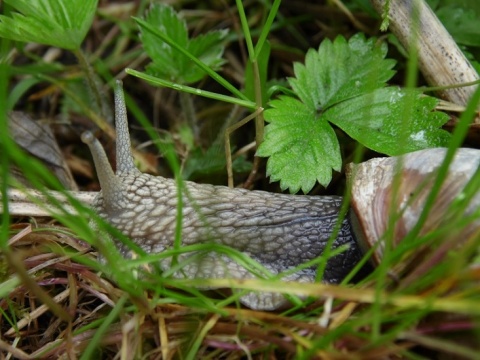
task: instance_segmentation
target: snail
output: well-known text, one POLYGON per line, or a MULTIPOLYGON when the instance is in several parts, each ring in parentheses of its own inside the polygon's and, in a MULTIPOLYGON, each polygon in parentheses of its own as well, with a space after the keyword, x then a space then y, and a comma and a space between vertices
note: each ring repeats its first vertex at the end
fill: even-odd
MULTIPOLYGON (((182 245, 188 245, 211 242, 228 246, 246 254, 274 275, 288 272, 283 281, 315 282, 317 266, 295 268, 322 255, 335 226, 343 199, 339 196, 313 196, 280 194, 186 182, 183 208, 182 245)), ((92 209, 148 253, 159 253, 172 247, 175 236, 177 189, 175 180, 141 173, 133 163, 123 91, 119 81, 115 90, 115 117, 117 136, 116 154, 117 168, 115 175, 99 142, 89 131, 83 134, 82 139, 91 150, 102 190, 94 201, 92 209)), ((389 221, 375 221, 377 216, 383 219, 388 212, 389 201, 379 200, 379 196, 387 196, 395 174, 396 157, 373 160, 354 166, 352 178, 352 209, 341 224, 337 235, 331 244, 331 250, 344 246, 345 250, 328 259, 322 279, 324 283, 339 283, 361 259, 367 240, 379 241, 389 221), (373 218, 371 227, 365 215, 373 218)), ((240 279, 255 278, 254 274, 225 254, 213 251, 201 254, 189 253, 180 255, 179 262, 186 264, 172 276, 192 278, 229 278, 240 279)), ((402 160, 406 164, 412 162, 414 167, 406 166, 402 169, 412 181, 401 185, 401 191, 412 194, 423 178, 435 173, 445 156, 446 149, 430 149, 405 155, 402 160)), ((460 148, 451 167, 461 181, 448 178, 443 186, 455 195, 461 191, 479 165, 480 151, 460 148)), ((285 306, 288 302, 283 295, 269 292, 251 292, 240 296, 240 302, 253 309, 272 310, 285 306)), ((411 206, 407 205, 399 222, 398 236, 403 236, 416 222, 411 218, 422 206, 428 186, 424 186, 421 194, 411 206)), ((128 256, 129 248, 117 241, 122 256, 128 256)), ((167 270, 170 266, 170 260, 161 260, 160 269, 167 270)), ((381 246, 377 246, 376 261, 381 255, 381 246)), ((401 199, 400 204, 405 204, 408 199, 401 199)), ((443 204, 443 196, 437 201, 443 204)))
MULTIPOLYGON (((350 218, 353 222, 358 241, 364 251, 374 246, 375 250, 372 257, 373 263, 378 264, 382 260, 385 242, 381 241, 389 226, 390 218, 384 215, 391 213, 391 207, 398 209, 398 216, 393 227, 392 246, 396 247, 411 230, 415 227, 434 184, 437 173, 447 154, 447 148, 433 148, 405 154, 401 157, 376 158, 357 165, 350 165, 353 170, 353 175, 351 181, 351 205, 354 215, 350 218), (394 177, 399 177, 401 181, 394 191, 394 177)), ((439 192, 436 196, 430 212, 419 233, 420 236, 441 227, 450 221, 454 222, 454 217, 459 215, 450 208, 454 201, 460 201, 465 197, 464 190, 480 167, 480 150, 467 148, 458 148, 449 166, 447 175, 442 184, 439 192)), ((458 244, 467 239, 480 229, 480 193, 477 188, 473 197, 468 200, 463 216, 469 222, 460 230, 455 228, 454 236, 458 244)))

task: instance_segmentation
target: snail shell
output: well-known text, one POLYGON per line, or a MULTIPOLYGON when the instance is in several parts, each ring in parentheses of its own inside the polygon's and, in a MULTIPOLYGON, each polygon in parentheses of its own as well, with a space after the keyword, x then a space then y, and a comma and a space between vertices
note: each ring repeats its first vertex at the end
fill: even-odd
MULTIPOLYGON (((234 248, 261 264, 272 275, 279 275, 284 281, 317 282, 317 266, 297 269, 299 265, 321 257, 326 263, 322 281, 328 283, 339 283, 361 259, 362 255, 359 244, 364 248, 377 243, 374 259, 377 263, 382 257, 384 234, 388 228, 390 209, 400 209, 401 216, 395 224, 393 247, 415 226, 432 186, 436 172, 445 157, 446 149, 430 149, 408 154, 402 157, 375 159, 351 167, 352 201, 353 213, 342 221, 336 238, 329 242, 338 219, 338 215, 343 199, 337 196, 300 196, 256 191, 184 182, 182 217, 182 245, 214 243, 234 248), (329 258, 325 257, 327 245, 334 249, 344 246, 346 251, 329 258), (393 191, 394 177, 400 171, 402 180, 397 192, 393 191)), ((115 92, 117 143, 117 171, 114 175, 101 144, 88 132, 81 136, 91 149, 102 190, 94 201, 93 207, 99 215, 116 227, 148 253, 158 253, 173 247, 177 214, 177 186, 174 180, 141 173, 135 166, 131 152, 126 111, 120 82, 115 92)), ((245 279, 266 276, 245 267, 233 258, 212 248, 212 251, 184 253, 177 258, 182 267, 172 275, 179 278, 222 278, 245 279)), ((450 172, 435 203, 435 212, 424 225, 421 232, 426 232, 446 219, 449 205, 462 191, 479 166, 480 150, 459 149, 451 165, 450 172)), ((287 303, 282 294, 266 292, 250 292, 239 298, 242 303, 253 309, 272 310, 283 306, 287 303)), ((470 214, 478 207, 480 198, 477 194, 466 211, 470 214)), ((466 236, 479 227, 477 221, 463 231, 462 236, 466 236)), ((131 256, 129 248, 117 241, 117 245, 124 256, 131 256)), ((171 259, 160 260, 160 267, 164 270, 170 269, 171 259)))
MULTIPOLYGON (((438 170, 446 157, 447 149, 443 148, 434 148, 414 152, 398 157, 378 158, 356 165, 351 164, 348 170, 351 183, 352 195, 351 205, 353 210, 352 222, 355 228, 355 233, 362 249, 366 250, 375 245, 373 260, 378 264, 384 256, 385 241, 389 241, 384 236, 389 228, 392 215, 396 218, 391 238, 393 248, 416 226, 436 179, 438 170), (394 180, 398 176, 399 181, 394 180)), ((455 216, 450 207, 453 201, 459 200, 464 196, 463 191, 480 166, 480 150, 464 148, 460 148, 456 152, 449 166, 448 174, 441 186, 440 192, 435 198, 432 208, 418 235, 421 236, 446 224, 455 216)), ((463 240, 469 238, 480 226, 480 218, 478 217, 466 226, 454 234, 459 243, 463 240)), ((462 216, 471 216, 480 206, 480 193, 477 192, 469 202, 462 216)))

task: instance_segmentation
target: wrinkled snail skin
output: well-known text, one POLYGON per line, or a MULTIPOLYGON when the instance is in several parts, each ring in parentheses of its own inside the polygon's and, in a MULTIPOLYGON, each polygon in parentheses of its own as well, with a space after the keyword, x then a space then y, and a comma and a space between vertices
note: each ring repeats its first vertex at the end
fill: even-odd
MULTIPOLYGON (((231 247, 250 256, 274 275, 287 271, 322 255, 335 225, 343 198, 336 196, 299 196, 264 192, 185 182, 184 186, 182 216, 182 246, 213 242, 231 247)), ((103 149, 99 142, 88 132, 82 135, 82 139, 91 149, 102 190, 94 201, 93 207, 99 215, 121 231, 148 253, 159 253, 173 246, 177 214, 177 187, 174 180, 142 173, 135 167, 131 152, 126 113, 121 85, 115 91, 117 143, 117 173, 113 173, 103 149)), ((179 262, 195 255, 195 259, 183 267, 173 276, 192 278, 235 278, 239 279, 256 278, 249 271, 225 255, 213 251, 200 254, 188 253, 180 256, 179 262)), ((352 233, 349 221, 345 219, 331 249, 348 244, 347 250, 329 259, 323 277, 324 282, 339 283, 359 261, 362 255, 352 233)), ((282 294, 252 292, 241 297, 240 302, 253 309, 274 310, 287 302, 282 294)), ((314 282, 316 277, 316 266, 298 271, 283 278, 287 281, 314 282)), ((129 249, 118 241, 119 249, 125 257, 129 256, 129 249)), ((165 260, 159 265, 165 270, 169 268, 169 260, 165 260)))
MULTIPOLYGON (((335 225, 343 198, 335 196, 300 196, 253 191, 185 182, 182 229, 182 245, 205 243, 215 243, 229 246, 250 256, 274 275, 290 270, 308 261, 322 256, 335 225)), ((332 245, 332 250, 346 244, 347 250, 329 259, 324 272, 322 282, 339 283, 360 260, 364 251, 375 244, 374 262, 379 262, 383 254, 383 237, 389 225, 391 209, 397 209, 401 215, 395 222, 393 247, 415 226, 434 182, 437 170, 442 164, 447 150, 439 148, 418 151, 399 157, 375 159, 350 167, 352 208, 332 245), (392 190, 395 183, 399 184, 397 191, 392 190), (399 172, 401 181, 394 181, 399 172)), ((131 151, 126 112, 120 83, 115 92, 117 143, 117 173, 113 173, 102 146, 89 132, 81 137, 90 146, 102 189, 92 206, 98 214, 120 230, 148 253, 159 253, 173 246, 177 214, 177 188, 174 180, 143 174, 135 167, 131 151)), ((426 222, 421 229, 420 235, 437 228, 451 219, 450 205, 452 201, 462 196, 462 191, 480 166, 480 150, 462 149, 457 150, 445 181, 426 222)), ((186 265, 174 277, 201 278, 232 278, 241 279, 256 278, 252 273, 226 255, 213 251, 198 253, 187 253, 180 256, 179 261, 188 260, 186 265)), ((254 309, 273 310, 286 305, 286 300, 281 294, 251 292, 239 298, 243 304, 254 309)), ((289 274, 281 279, 287 281, 312 282, 316 280, 316 266, 289 274)), ((480 220, 475 220, 456 234, 460 242, 480 229, 480 220)), ((469 216, 480 208, 480 193, 477 192, 462 215, 469 216)), ((128 258, 130 250, 118 242, 122 254, 128 258)), ((170 269, 169 259, 159 263, 162 270, 170 269)))
MULTIPOLYGON (((250 256, 274 274, 286 271, 322 255, 338 215, 342 199, 334 197, 311 197, 273 196, 269 193, 190 183, 186 183, 187 193, 184 198, 183 212, 182 246, 211 242, 229 246, 250 256)), ((145 175, 134 175, 126 174, 118 177, 123 185, 121 206, 122 210, 107 211, 105 199, 101 194, 96 200, 94 206, 100 216, 106 219, 148 253, 159 253, 173 246, 177 202, 176 185, 172 180, 145 175)), ((181 268, 187 278, 254 278, 247 270, 226 256, 212 252, 181 268)), ((332 248, 347 244, 351 247, 345 252, 330 259, 323 278, 326 282, 337 283, 344 278, 361 257, 357 244, 352 238, 349 222, 345 220, 332 248)), ((315 268, 308 268, 288 276, 284 280, 314 282, 316 274, 315 268)), ((278 306, 279 299, 268 305, 270 295, 262 294, 252 304, 240 299, 251 308, 273 309, 278 306)), ((119 245, 124 256, 128 256, 128 248, 119 245)), ((161 264, 163 269, 169 269, 168 261, 161 264)))

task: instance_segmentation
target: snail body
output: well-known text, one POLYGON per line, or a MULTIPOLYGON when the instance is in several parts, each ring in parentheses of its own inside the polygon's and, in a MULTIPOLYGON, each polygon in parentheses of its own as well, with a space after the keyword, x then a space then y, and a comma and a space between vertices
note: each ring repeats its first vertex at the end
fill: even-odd
MULTIPOLYGON (((309 261, 322 256, 336 224, 343 198, 337 196, 301 196, 272 193, 184 182, 182 216, 182 245, 203 244, 213 243, 228 246, 248 255, 259 263, 273 275, 289 272, 281 278, 286 281, 312 282, 316 281, 316 266, 292 270, 309 261)), ((117 172, 113 173, 103 149, 98 141, 88 132, 82 135, 82 139, 91 149, 102 190, 96 198, 93 205, 94 210, 148 253, 158 253, 173 247, 177 214, 177 187, 174 180, 141 173, 135 166, 131 152, 126 112, 121 86, 117 85, 115 93, 116 126, 117 134, 117 172)), ((364 245, 371 231, 360 218, 364 209, 359 208, 353 215, 357 229, 352 229, 350 215, 343 220, 337 235, 331 244, 331 250, 344 246, 346 250, 327 259, 322 281, 329 283, 338 283, 349 273, 362 257, 361 245, 357 242, 357 233, 364 245)), ((251 271, 230 257, 214 250, 207 252, 192 252, 179 255, 179 262, 185 265, 172 276, 192 278, 227 278, 244 279, 257 277, 251 271)), ((286 301, 282 294, 264 292, 258 293, 250 292, 239 298, 244 305, 254 309, 273 310, 284 305, 286 301)), ((367 162, 357 166, 352 184, 353 197, 352 202, 361 201, 376 206, 375 199, 361 200, 356 190, 365 186, 356 182, 363 176, 372 176, 364 169, 370 167, 367 162)), ((128 256, 129 249, 118 241, 118 246, 123 256, 128 256)), ((170 267, 170 259, 165 259, 159 265, 164 271, 170 267)), ((375 195, 376 184, 369 188, 371 194, 375 195)), ((478 166, 479 152, 474 153, 478 166)), ((420 159, 426 154, 417 152, 420 159)), ((377 215, 371 211, 367 214, 377 215)))
MULTIPOLYGON (((184 186, 182 216, 182 245, 214 243, 231 247, 250 256, 274 275, 293 269, 305 262, 315 259, 323 253, 335 225, 343 199, 338 196, 295 196, 201 184, 185 181, 184 186)), ((91 149, 102 190, 94 200, 93 207, 98 214, 129 237, 147 253, 158 253, 173 247, 177 214, 177 186, 174 180, 142 173, 135 167, 131 153, 125 105, 121 88, 117 87, 115 95, 117 142, 117 172, 113 173, 103 149, 91 133, 84 133, 81 138, 91 149)), ((202 254, 188 253, 179 257, 180 262, 192 256, 197 258, 191 260, 173 276, 193 278, 255 278, 255 275, 226 255, 212 251, 202 254)), ((348 274, 362 256, 352 234, 349 221, 345 218, 331 249, 344 245, 348 247, 344 252, 328 259, 323 280, 330 283, 338 283, 348 274)), ((256 309, 275 309, 285 303, 284 295, 273 293, 252 293, 241 296, 241 303, 256 309)), ((283 277, 287 281, 314 282, 316 275, 316 266, 300 270, 283 277)), ((116 242, 123 256, 129 256, 130 249, 121 243, 116 242)), ((171 265, 168 259, 161 262, 160 267, 166 271, 171 265)))

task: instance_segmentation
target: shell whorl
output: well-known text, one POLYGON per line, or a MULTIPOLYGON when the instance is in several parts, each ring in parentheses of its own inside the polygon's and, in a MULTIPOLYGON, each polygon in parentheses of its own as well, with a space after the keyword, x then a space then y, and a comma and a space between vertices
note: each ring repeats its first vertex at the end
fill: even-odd
MULTIPOLYGON (((215 243, 228 246, 244 253, 261 264, 274 275, 289 271, 283 279, 288 281, 315 282, 317 277, 315 266, 294 271, 300 264, 322 257, 338 219, 338 213, 343 201, 339 196, 297 196, 185 182, 185 193, 182 211, 182 245, 205 244, 215 243)), ((429 149, 415 152, 400 157, 373 159, 355 166, 351 178, 353 216, 355 229, 351 228, 350 219, 343 219, 339 232, 332 244, 332 250, 347 244, 348 250, 328 259, 322 281, 332 283, 339 283, 363 256, 357 240, 366 247, 379 243, 374 256, 377 263, 382 257, 384 235, 390 225, 390 209, 396 209, 402 214, 395 222, 393 247, 413 228, 429 194, 437 171, 446 155, 447 149, 429 149), (397 191, 391 190, 397 173, 402 177, 397 191)), ((114 175, 101 144, 88 132, 81 136, 91 149, 102 189, 94 203, 95 210, 148 253, 159 253, 173 246, 177 216, 177 187, 174 180, 143 174, 136 168, 132 157, 127 117, 121 83, 117 82, 115 97, 117 141, 117 171, 114 175)), ((480 150, 458 149, 449 169, 449 173, 434 204, 434 208, 421 230, 421 235, 448 220, 449 204, 460 195, 480 166, 480 150)), ((250 271, 226 255, 214 252, 181 254, 178 260, 185 266, 172 276, 195 278, 232 278, 243 279, 256 277, 250 271)), ((284 304, 285 300, 282 295, 271 293, 249 293, 241 297, 241 302, 254 309, 273 310, 284 304)), ((480 220, 476 219, 456 235, 460 239, 468 237, 480 228, 480 220)), ((464 213, 470 215, 480 208, 480 193, 476 193, 464 213)), ((166 259, 159 264, 164 271, 169 269, 170 261, 166 259)), ((121 253, 127 257, 130 250, 118 242, 121 253)))
MULTIPOLYGON (((409 153, 399 157, 381 158, 373 159, 350 167, 351 174, 352 202, 352 207, 355 214, 354 221, 355 232, 361 247, 367 249, 378 243, 373 258, 374 262, 379 263, 383 257, 384 253, 385 235, 391 225, 391 217, 396 218, 390 240, 392 248, 397 246, 404 238, 416 226, 437 176, 437 172, 443 163, 447 153, 447 148, 434 148, 409 153), (394 189, 396 176, 401 180, 397 182, 398 188, 394 189)), ((462 197, 462 193, 469 182, 480 167, 480 149, 458 148, 450 164, 447 176, 441 185, 440 190, 434 201, 433 206, 419 232, 420 236, 447 224, 452 217, 459 214, 452 214, 451 203, 462 197)), ((460 243, 480 227, 480 219, 473 219, 471 223, 455 231, 456 242, 460 243)), ((463 216, 470 216, 480 208, 480 191, 469 200, 468 206, 464 210, 463 216)))

